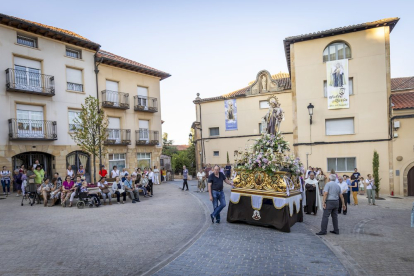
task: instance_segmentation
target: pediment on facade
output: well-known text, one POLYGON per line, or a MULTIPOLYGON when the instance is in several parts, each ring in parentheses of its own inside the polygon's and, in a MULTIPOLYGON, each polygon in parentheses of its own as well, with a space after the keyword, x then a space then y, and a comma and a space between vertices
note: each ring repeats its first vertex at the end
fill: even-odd
POLYGON ((283 90, 283 88, 279 86, 279 84, 276 80, 275 81, 267 70, 262 70, 257 74, 256 79, 250 86, 249 90, 249 94, 253 95, 271 92, 275 92, 283 90))

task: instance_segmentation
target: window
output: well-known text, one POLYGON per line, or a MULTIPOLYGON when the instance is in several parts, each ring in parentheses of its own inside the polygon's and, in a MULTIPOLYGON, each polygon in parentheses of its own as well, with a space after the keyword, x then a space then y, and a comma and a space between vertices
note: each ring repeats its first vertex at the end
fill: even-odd
POLYGON ((126 163, 125 154, 109 154, 109 169, 112 170, 113 166, 117 166, 118 170, 122 171, 121 170, 126 167, 126 163))
POLYGON ((114 106, 119 106, 119 97, 118 90, 119 84, 118 82, 106 80, 106 95, 105 93, 106 98, 105 100, 109 102, 112 102, 114 106))
POLYGON ((160 159, 160 166, 163 167, 164 165, 164 159, 160 159))
POLYGON ((66 48, 66 56, 74 58, 81 59, 81 51, 76 49, 68 48, 66 48))
POLYGON ((37 48, 37 40, 36 38, 32 38, 25 36, 21 35, 17 35, 17 43, 23 45, 35 48, 37 48))
POLYGON ((137 153, 138 168, 141 168, 142 171, 145 168, 149 168, 151 165, 151 153, 137 153))
MULTIPOLYGON (((348 86, 349 84, 349 95, 353 95, 353 78, 349 78, 348 81, 349 81, 348 86)), ((324 97, 327 98, 327 82, 325 79, 324 84, 324 97)))
POLYGON ((139 120, 139 140, 147 141, 147 143, 148 143, 150 139, 149 136, 149 121, 147 120, 139 120))
POLYGON ((14 57, 14 64, 15 74, 14 79, 16 88, 38 92, 43 92, 42 84, 41 79, 41 62, 39 61, 18 57, 14 57))
POLYGON ((215 157, 219 156, 219 151, 213 151, 213 156, 217 156, 215 157))
POLYGON ((265 109, 269 108, 269 102, 267 101, 260 101, 259 103, 260 109, 265 109))
POLYGON ((69 125, 69 132, 73 132, 74 131, 78 128, 80 128, 80 125, 76 124, 75 123, 74 121, 77 117, 78 119, 81 112, 77 110, 70 110, 68 111, 69 125))
POLYGON ((112 117, 108 117, 108 129, 107 127, 108 134, 108 138, 106 139, 114 141, 116 144, 121 142, 120 123, 120 118, 112 117))
POLYGON ((329 158, 327 159, 328 171, 330 171, 334 168, 335 172, 350 172, 354 170, 357 166, 356 165, 356 158, 354 157, 346 157, 342 158, 329 158))
POLYGON ((219 128, 217 127, 213 127, 215 128, 209 128, 210 136, 219 136, 219 128))
POLYGON ((263 124, 261 123, 259 123, 259 133, 261 134, 263 130, 263 124))
POLYGON ((82 70, 70 68, 66 68, 67 89, 68 90, 74 91, 83 92, 83 91, 82 70))
POLYGON ((144 106, 146 110, 148 107, 148 88, 138 86, 137 89, 138 101, 138 105, 140 106, 144 106))
POLYGON ((331 61, 335 60, 352 58, 351 57, 351 52, 350 48, 346 43, 342 42, 338 42, 330 44, 326 47, 323 53, 323 62, 331 61))
POLYGON ((337 119, 326 119, 325 123, 326 131, 326 135, 341 135, 354 134, 354 118, 341 118, 337 119))
POLYGON ((17 104, 16 109, 18 132, 18 137, 44 138, 44 123, 43 106, 37 106, 17 104))

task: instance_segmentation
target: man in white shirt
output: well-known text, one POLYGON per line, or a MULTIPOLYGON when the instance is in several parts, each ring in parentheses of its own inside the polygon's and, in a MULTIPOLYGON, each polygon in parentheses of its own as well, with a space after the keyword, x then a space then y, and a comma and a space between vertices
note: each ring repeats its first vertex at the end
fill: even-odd
POLYGON ((205 187, 205 183, 206 175, 202 168, 200 168, 200 170, 197 174, 198 184, 199 192, 204 192, 205 187))
POLYGON ((342 206, 346 206, 345 207, 343 211, 343 214, 346 215, 347 213, 348 208, 347 207, 348 191, 349 189, 348 184, 344 181, 342 176, 338 176, 338 184, 341 189, 341 192, 343 196, 342 198, 339 198, 339 202, 338 213, 340 214, 342 210, 342 206), (342 201, 343 198, 343 203, 342 201))
POLYGON ((106 204, 106 197, 108 197, 109 201, 109 205, 112 205, 111 198, 112 198, 112 194, 108 184, 105 177, 102 177, 98 183, 97 185, 99 188, 103 198, 104 204, 105 206, 106 204))
POLYGON ((118 169, 117 170, 117 166, 113 166, 113 170, 111 172, 111 178, 115 179, 115 178, 120 176, 120 173, 118 169))
POLYGON ((371 198, 372 200, 372 205, 375 205, 375 200, 376 192, 375 187, 374 180, 371 175, 372 174, 368 174, 367 177, 366 181, 365 179, 366 185, 366 189, 368 198, 368 202, 370 206, 371 204, 371 198))
POLYGON ((35 164, 33 164, 33 169, 37 169, 36 168, 39 164, 39 160, 35 160, 35 164))

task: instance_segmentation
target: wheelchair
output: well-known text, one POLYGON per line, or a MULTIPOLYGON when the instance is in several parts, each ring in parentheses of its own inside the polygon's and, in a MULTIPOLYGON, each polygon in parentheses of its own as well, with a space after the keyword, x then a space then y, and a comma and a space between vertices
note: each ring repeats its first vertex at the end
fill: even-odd
POLYGON ((24 202, 27 200, 31 207, 32 206, 35 204, 36 200, 39 202, 40 202, 40 198, 37 192, 37 188, 36 184, 27 184, 25 187, 25 194, 26 195, 22 196, 21 206, 24 206, 24 202))
POLYGON ((91 208, 93 208, 93 206, 99 207, 98 201, 96 200, 95 196, 90 195, 86 192, 80 192, 78 195, 78 201, 76 205, 76 206, 78 209, 82 209, 86 206, 88 206, 91 208))

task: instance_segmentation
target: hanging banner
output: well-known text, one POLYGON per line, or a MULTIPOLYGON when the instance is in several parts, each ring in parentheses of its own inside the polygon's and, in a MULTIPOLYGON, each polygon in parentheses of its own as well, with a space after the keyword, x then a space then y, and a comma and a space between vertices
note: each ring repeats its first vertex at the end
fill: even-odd
POLYGON ((225 109, 225 125, 226 131, 237 130, 237 110, 236 99, 229 99, 231 100, 226 100, 224 101, 225 109))
POLYGON ((349 108, 349 89, 348 66, 348 59, 339 60, 331 61, 326 62, 327 78, 327 89, 328 109, 336 109, 349 108))

